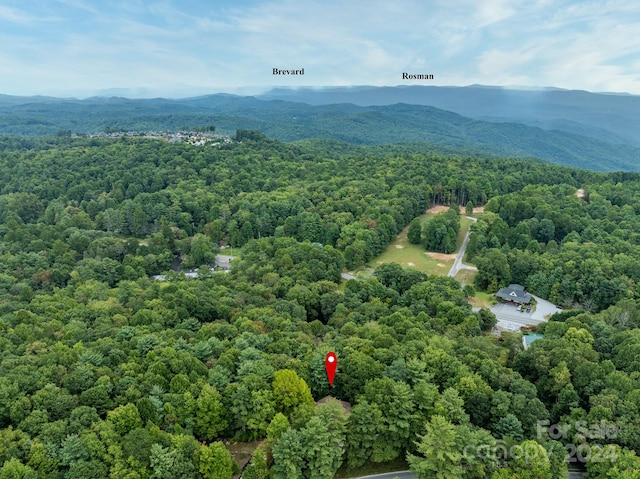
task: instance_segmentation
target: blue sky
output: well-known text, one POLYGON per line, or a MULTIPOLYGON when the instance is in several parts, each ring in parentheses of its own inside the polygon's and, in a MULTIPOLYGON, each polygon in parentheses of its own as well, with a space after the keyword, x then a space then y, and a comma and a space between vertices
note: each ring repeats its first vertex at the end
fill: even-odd
POLYGON ((223 91, 252 93, 275 86, 379 85, 418 84, 441 85, 483 84, 487 85, 552 86, 564 88, 640 94, 640 4, 635 0, 509 0, 238 0, 0 0, 0 93, 19 95, 43 94, 78 97, 119 92, 128 96, 186 96, 223 91), (305 69, 305 76, 273 77, 272 68, 305 69), (434 74, 434 81, 402 81, 402 72, 434 74))

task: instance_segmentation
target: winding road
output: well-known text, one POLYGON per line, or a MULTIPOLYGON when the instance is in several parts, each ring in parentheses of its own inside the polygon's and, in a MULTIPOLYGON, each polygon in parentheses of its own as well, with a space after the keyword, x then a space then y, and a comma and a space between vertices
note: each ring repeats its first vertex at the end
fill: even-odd
MULTIPOLYGON (((464 269, 468 270, 477 271, 477 269, 475 266, 467 265, 463 264, 462 262, 470 236, 471 228, 469 228, 466 234, 460 249, 452 266, 448 274, 449 277, 455 277, 460 270, 464 269)), ((466 218, 470 219, 474 222, 476 222, 477 218, 466 216, 466 218)))
MULTIPOLYGON (((392 479, 396 478, 403 479, 418 479, 418 476, 414 473, 410 471, 398 471, 400 472, 395 472, 379 474, 375 475, 363 476, 356 479, 392 479)), ((569 479, 581 479, 585 476, 583 472, 575 471, 568 471, 569 479)))

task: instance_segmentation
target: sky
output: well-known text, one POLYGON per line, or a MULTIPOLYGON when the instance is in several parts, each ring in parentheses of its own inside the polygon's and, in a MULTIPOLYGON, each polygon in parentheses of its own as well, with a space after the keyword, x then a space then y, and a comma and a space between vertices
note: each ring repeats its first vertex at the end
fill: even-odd
POLYGON ((633 0, 165 0, 0 0, 0 94, 22 95, 86 96, 119 94, 131 97, 182 97, 221 92, 254 94, 278 86, 397 85, 487 85, 558 88, 640 94, 640 2, 633 0), (434 75, 432 80, 402 80, 402 72, 434 75), (273 68, 289 70, 304 69, 304 75, 273 76, 273 68))

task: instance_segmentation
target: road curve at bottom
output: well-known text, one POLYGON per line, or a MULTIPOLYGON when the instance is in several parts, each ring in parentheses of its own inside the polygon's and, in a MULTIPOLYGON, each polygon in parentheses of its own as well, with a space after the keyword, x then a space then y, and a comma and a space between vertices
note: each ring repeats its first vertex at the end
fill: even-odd
POLYGON ((385 473, 380 474, 364 476, 354 479, 392 479, 396 478, 403 479, 418 479, 418 476, 414 473, 410 471, 399 471, 395 472, 385 473))
MULTIPOLYGON (((410 471, 400 471, 396 472, 386 473, 381 474, 364 476, 354 479, 392 479, 396 478, 403 479, 418 479, 418 476, 414 473, 410 471)), ((569 479, 581 479, 584 477, 584 473, 575 471, 569 471, 569 479)))

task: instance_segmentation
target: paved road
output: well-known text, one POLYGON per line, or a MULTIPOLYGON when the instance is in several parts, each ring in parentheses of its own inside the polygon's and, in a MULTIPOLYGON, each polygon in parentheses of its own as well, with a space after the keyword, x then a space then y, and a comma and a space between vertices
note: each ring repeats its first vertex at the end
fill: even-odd
MULTIPOLYGON (((409 471, 399 471, 401 472, 396 472, 365 476, 356 479, 392 479, 396 478, 405 479, 417 479, 417 475, 409 471)), ((569 479, 583 479, 585 473, 573 471, 569 471, 568 475, 569 479)))
MULTIPOLYGON (((458 272, 462 269, 466 269, 470 270, 477 271, 476 267, 468 265, 464 265, 462 262, 470 236, 471 228, 469 228, 466 234, 460 249, 452 266, 448 274, 449 277, 455 277, 458 272)), ((478 218, 473 218, 468 216, 466 217, 476 222, 478 218)))
POLYGON ((235 259, 235 257, 230 255, 222 255, 218 254, 215 258, 215 266, 224 270, 229 270, 230 268, 230 264, 233 259, 235 259))
POLYGON ((521 326, 528 325, 536 325, 547 320, 549 315, 552 314, 558 310, 554 304, 541 298, 534 296, 537 303, 536 310, 529 313, 521 311, 517 311, 517 306, 512 304, 504 303, 498 303, 489 308, 495 315, 498 321, 497 325, 511 331, 519 331, 521 326))
POLYGON ((405 479, 417 479, 417 475, 409 471, 400 471, 398 472, 394 472, 374 475, 364 476, 356 479, 392 479, 396 478, 405 479))
POLYGON ((536 311, 533 313, 535 317, 541 320, 548 320, 549 316, 559 311, 555 304, 536 296, 532 295, 535 299, 537 303, 536 307, 536 311))
POLYGON ((543 321, 535 317, 534 319, 533 313, 528 313, 521 311, 517 311, 517 306, 512 304, 498 303, 490 307, 490 309, 495 315, 498 321, 498 326, 499 326, 511 331, 519 331, 521 326, 530 325, 536 325, 543 321))
MULTIPOLYGON (((398 472, 395 472, 375 475, 365 476, 356 479, 393 479, 397 477, 401 479, 417 479, 417 475, 409 471, 402 471, 398 472)), ((568 475, 569 479, 583 479, 584 473, 581 472, 569 471, 568 475)))

